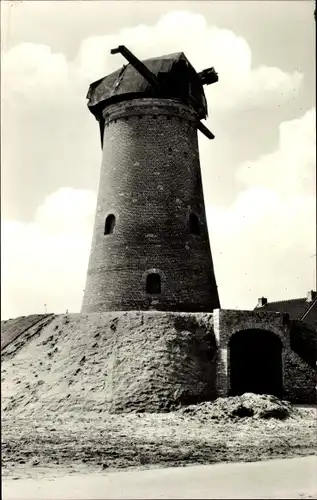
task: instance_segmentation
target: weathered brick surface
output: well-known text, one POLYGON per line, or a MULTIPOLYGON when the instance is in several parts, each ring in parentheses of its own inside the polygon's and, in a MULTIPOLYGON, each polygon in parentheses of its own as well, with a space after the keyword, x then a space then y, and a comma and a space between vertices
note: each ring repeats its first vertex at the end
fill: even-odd
MULTIPOLYGON (((214 318, 214 331, 218 349, 217 382, 217 387, 218 393, 224 396, 228 395, 230 391, 230 340, 235 333, 250 329, 261 330, 273 333, 278 336, 282 344, 282 362, 283 384, 283 394, 285 398, 293 402, 316 403, 316 369, 308 364, 300 355, 291 348, 290 339, 290 330, 292 326, 291 322, 285 322, 285 317, 283 314, 262 310, 246 311, 230 310, 217 310, 213 312, 214 318), (226 360, 222 359, 227 356, 226 360)), ((305 337, 301 335, 301 330, 299 326, 298 333, 301 338, 301 343, 305 343, 305 337)), ((315 340, 317 336, 315 333, 315 340)))
POLYGON ((116 310, 144 310, 151 309, 177 311, 210 312, 219 305, 218 296, 209 242, 200 168, 197 135, 197 130, 194 124, 195 114, 189 107, 171 100, 143 98, 124 102, 107 107, 104 113, 105 123, 104 148, 95 221, 82 312, 98 312, 116 310), (161 277, 162 285, 161 294, 155 296, 146 294, 145 285, 146 275, 154 269, 161 277), (189 234, 188 216, 193 211, 199 218, 201 235, 189 234), (115 214, 116 224, 113 234, 104 235, 105 220, 108 214, 115 214))

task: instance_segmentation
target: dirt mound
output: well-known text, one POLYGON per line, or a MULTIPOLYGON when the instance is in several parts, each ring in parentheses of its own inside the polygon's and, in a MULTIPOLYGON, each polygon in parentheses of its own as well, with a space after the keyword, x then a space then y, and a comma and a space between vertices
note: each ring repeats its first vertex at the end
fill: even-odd
POLYGON ((33 314, 35 315, 23 316, 12 319, 1 321, 1 351, 7 347, 10 344, 20 337, 22 343, 33 335, 33 330, 36 325, 41 330, 41 325, 45 326, 49 321, 53 320, 54 316, 53 314, 33 314))
POLYGON ((214 368, 213 362, 216 350, 212 327, 212 315, 201 313, 174 313, 150 311, 131 311, 123 312, 59 315, 46 318, 35 324, 37 317, 17 318, 18 329, 10 328, 16 336, 1 352, 1 368, 2 408, 6 417, 39 418, 57 414, 96 412, 165 411, 178 408, 183 401, 190 403, 199 400, 212 399, 212 393, 215 389, 214 368))
POLYGON ((259 418, 266 419, 273 418, 283 420, 289 417, 299 416, 299 411, 288 402, 271 395, 259 395, 251 393, 246 393, 240 396, 224 398, 219 398, 212 402, 206 402, 195 405, 191 405, 180 410, 181 413, 200 419, 211 419, 222 420, 248 418, 259 418))

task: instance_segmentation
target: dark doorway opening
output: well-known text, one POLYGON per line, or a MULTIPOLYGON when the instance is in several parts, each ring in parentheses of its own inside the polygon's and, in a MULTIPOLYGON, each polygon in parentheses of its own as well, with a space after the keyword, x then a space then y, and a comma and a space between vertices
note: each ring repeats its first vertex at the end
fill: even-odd
POLYGON ((160 294, 161 292, 161 279, 159 274, 155 273, 152 273, 147 276, 146 281, 146 292, 150 294, 160 294))
POLYGON ((192 234, 199 235, 200 233, 200 225, 199 220, 197 215, 193 213, 192 212, 189 216, 189 232, 192 234))
POLYGON ((111 214, 106 217, 104 232, 104 235, 112 234, 114 230, 115 224, 115 216, 112 214, 111 214))
POLYGON ((282 344, 278 336, 271 332, 263 330, 250 329, 238 332, 232 336, 229 344, 230 354, 230 378, 231 386, 230 395, 240 395, 246 392, 251 392, 257 394, 269 394, 281 397, 283 393, 282 370, 282 344))

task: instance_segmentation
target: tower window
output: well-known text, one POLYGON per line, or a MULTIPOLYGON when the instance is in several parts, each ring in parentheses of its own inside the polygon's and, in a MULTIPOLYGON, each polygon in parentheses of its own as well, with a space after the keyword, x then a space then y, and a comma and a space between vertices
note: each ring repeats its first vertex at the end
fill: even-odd
POLYGON ((107 216, 105 222, 104 235, 112 234, 114 232, 115 222, 115 216, 112 214, 111 214, 107 216))
POLYGON ((147 276, 146 281, 146 292, 150 294, 160 294, 161 292, 161 279, 159 274, 155 273, 152 273, 147 276))
POLYGON ((192 213, 189 216, 189 230, 191 234, 199 235, 200 233, 200 225, 199 220, 196 214, 192 213))

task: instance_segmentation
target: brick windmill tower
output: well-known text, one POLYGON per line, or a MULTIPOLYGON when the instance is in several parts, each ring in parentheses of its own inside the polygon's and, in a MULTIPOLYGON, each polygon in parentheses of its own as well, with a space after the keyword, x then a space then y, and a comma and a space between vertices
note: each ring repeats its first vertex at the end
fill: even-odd
POLYGON ((131 310, 148 310, 198 312, 209 312, 220 307, 208 235, 199 158, 197 129, 211 139, 215 136, 199 121, 207 116, 207 105, 203 85, 218 82, 218 76, 213 67, 197 73, 182 52, 140 62, 125 46, 119 46, 112 54, 121 53, 130 64, 92 84, 87 95, 89 108, 99 122, 103 155, 93 235, 82 309, 83 313, 131 310))

